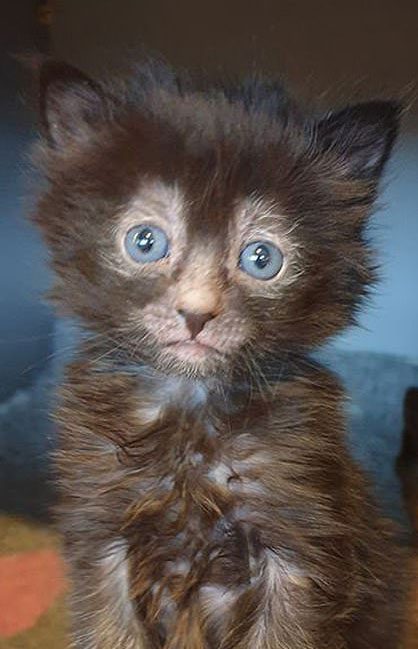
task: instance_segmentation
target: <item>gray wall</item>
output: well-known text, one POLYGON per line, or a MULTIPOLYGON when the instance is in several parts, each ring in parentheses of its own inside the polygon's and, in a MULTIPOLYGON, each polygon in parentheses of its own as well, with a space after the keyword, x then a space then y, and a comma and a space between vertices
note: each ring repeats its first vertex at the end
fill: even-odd
POLYGON ((418 9, 416 0, 300 0, 88 0, 57 0, 57 10, 52 34, 55 52, 90 70, 100 70, 121 65, 142 47, 160 52, 175 64, 247 72, 255 66, 274 73, 285 74, 294 87, 310 94, 325 93, 333 98, 355 92, 398 91, 418 78, 418 46, 417 31, 418 9))
POLYGON ((13 55, 45 47, 45 36, 38 24, 36 10, 37 1, 21 0, 3 7, 0 28, 0 349, 0 400, 13 393, 16 388, 28 384, 42 366, 48 354, 52 319, 49 310, 41 301, 41 295, 48 282, 48 275, 44 261, 44 250, 36 232, 25 220, 28 205, 26 199, 27 187, 25 158, 33 132, 34 117, 23 102, 23 91, 27 80, 20 64, 13 59, 13 55))

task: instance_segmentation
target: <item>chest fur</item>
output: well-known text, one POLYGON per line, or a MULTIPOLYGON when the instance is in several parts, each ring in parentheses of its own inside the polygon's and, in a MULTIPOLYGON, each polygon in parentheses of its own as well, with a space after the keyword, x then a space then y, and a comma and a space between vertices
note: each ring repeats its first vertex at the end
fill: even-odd
MULTIPOLYGON (((307 569, 312 554, 311 527, 306 523, 321 500, 321 492, 313 487, 309 464, 303 458, 303 431, 295 425, 291 403, 287 412, 284 399, 280 401, 280 436, 271 410, 263 400, 241 408, 243 401, 219 398, 208 390, 186 391, 183 383, 138 387, 137 379, 111 375, 99 380, 73 384, 67 402, 72 418, 64 411, 60 460, 61 484, 81 496, 93 543, 106 537, 111 547, 124 547, 123 568, 115 573, 127 582, 122 590, 127 594, 126 610, 136 611, 155 647, 173 648, 220 647, 219 638, 233 628, 244 635, 246 619, 236 626, 244 610, 258 611, 261 600, 272 592, 305 589, 307 569), (178 633, 194 641, 174 644, 178 633), (299 442, 298 458, 291 441, 299 442), (311 490, 299 487, 309 481, 311 490)), ((334 539, 334 517, 328 494, 321 514, 334 539)))
POLYGON ((131 462, 136 479, 131 485, 130 504, 124 523, 124 535, 129 546, 130 590, 141 616, 153 633, 162 636, 172 630, 193 601, 199 608, 198 616, 218 617, 218 625, 228 617, 238 595, 256 579, 262 563, 262 542, 257 531, 256 519, 264 492, 262 476, 267 457, 246 434, 230 436, 224 434, 225 420, 220 421, 200 394, 190 394, 190 401, 180 409, 176 402, 160 403, 156 398, 137 411, 138 420, 143 420, 148 433, 144 437, 129 444, 127 461, 131 462), (156 417, 150 421, 152 411, 156 417))

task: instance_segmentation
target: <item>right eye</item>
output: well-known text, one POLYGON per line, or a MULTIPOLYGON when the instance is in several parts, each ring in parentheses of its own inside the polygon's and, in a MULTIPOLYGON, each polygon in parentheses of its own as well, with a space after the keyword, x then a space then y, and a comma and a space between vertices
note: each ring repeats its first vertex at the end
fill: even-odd
POLYGON ((169 253, 169 245, 168 238, 164 231, 158 227, 153 225, 139 225, 130 229, 126 234, 124 244, 126 251, 133 260, 138 263, 151 263, 167 257, 169 253))

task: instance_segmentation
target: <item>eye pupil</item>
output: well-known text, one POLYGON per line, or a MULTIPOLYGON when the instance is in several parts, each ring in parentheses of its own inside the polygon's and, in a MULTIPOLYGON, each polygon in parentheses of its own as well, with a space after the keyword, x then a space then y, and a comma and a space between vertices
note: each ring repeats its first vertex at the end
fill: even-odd
POLYGON ((148 228, 144 228, 139 232, 135 234, 135 239, 134 243, 142 253, 149 253, 151 250, 155 242, 154 235, 152 230, 148 228))
POLYGON ((267 247, 263 245, 259 245, 254 251, 250 258, 259 269, 263 269, 270 263, 271 257, 267 247))

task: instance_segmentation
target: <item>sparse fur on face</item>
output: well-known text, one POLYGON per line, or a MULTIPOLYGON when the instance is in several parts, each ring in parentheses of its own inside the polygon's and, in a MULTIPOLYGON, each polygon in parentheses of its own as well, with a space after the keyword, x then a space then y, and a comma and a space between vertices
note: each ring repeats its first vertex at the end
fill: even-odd
POLYGON ((376 273, 364 230, 377 194, 379 179, 397 132, 400 109, 396 102, 373 101, 318 116, 297 105, 279 84, 258 79, 227 85, 197 80, 155 64, 141 65, 126 83, 101 84, 64 64, 46 62, 40 70, 42 138, 36 156, 48 182, 34 217, 46 236, 56 277, 53 297, 61 311, 76 317, 89 336, 68 370, 57 415, 60 436, 56 462, 61 491, 60 520, 73 586, 74 647, 88 649, 396 649, 400 638, 402 585, 397 551, 369 496, 365 481, 349 456, 344 441, 343 394, 336 379, 309 359, 309 352, 352 322, 376 273))

